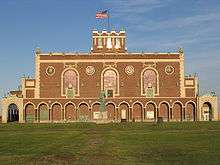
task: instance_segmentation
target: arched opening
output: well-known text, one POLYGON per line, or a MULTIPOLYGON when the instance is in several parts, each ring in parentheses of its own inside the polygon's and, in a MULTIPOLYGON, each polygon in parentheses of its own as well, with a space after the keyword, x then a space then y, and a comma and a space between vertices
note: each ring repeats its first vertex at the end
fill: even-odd
POLYGON ((116 118, 115 105, 112 103, 108 103, 106 106, 107 115, 107 119, 111 121, 114 121, 116 118))
POLYGON ((148 103, 146 107, 145 114, 145 116, 144 116, 147 121, 155 121, 156 119, 156 108, 155 104, 151 103, 148 103))
POLYGON ((169 105, 168 104, 164 102, 165 103, 161 103, 160 106, 158 114, 158 117, 162 118, 164 122, 165 121, 168 121, 169 119, 169 105))
POLYGON ((62 109, 60 104, 56 103, 52 106, 51 112, 52 110, 51 114, 52 116, 51 117, 52 121, 58 121, 62 120, 62 109))
POLYGON ((154 69, 150 68, 146 68, 142 73, 141 78, 142 76, 142 94, 146 95, 148 97, 154 97, 158 92, 158 75, 156 71, 154 69))
POLYGON ((25 107, 25 121, 29 123, 33 123, 37 118, 36 114, 38 114, 36 112, 33 104, 27 104, 25 107))
POLYGON ((173 105, 172 112, 172 120, 175 121, 181 121, 182 119, 182 105, 180 103, 176 103, 173 105))
POLYGON ((74 98, 76 94, 77 95, 78 95, 79 87, 78 89, 79 83, 79 77, 77 71, 73 69, 69 69, 65 71, 62 76, 62 91, 63 89, 62 94, 64 95, 68 98, 74 98))
POLYGON ((137 103, 136 102, 133 106, 132 115, 132 121, 142 121, 142 115, 143 117, 142 113, 142 109, 143 109, 141 104, 137 103))
POLYGON ((204 121, 211 121, 212 119, 212 107, 211 103, 207 102, 205 102, 202 107, 202 117, 204 121))
POLYGON ((189 121, 195 121, 195 104, 191 102, 187 103, 185 115, 186 120, 189 121))
POLYGON ((104 70, 102 74, 102 90, 104 90, 106 94, 107 97, 114 97, 114 95, 119 94, 119 89, 118 87, 119 79, 118 75, 119 76, 116 70, 111 68, 107 68, 109 69, 104 70))
POLYGON ((92 107, 92 119, 95 120, 99 119, 100 117, 100 104, 99 103, 95 103, 92 107))
POLYGON ((129 119, 129 107, 126 103, 122 103, 119 108, 119 117, 122 122, 130 120, 129 119))
POLYGON ((19 112, 18 108, 16 104, 13 103, 9 105, 8 108, 8 122, 10 122, 19 121, 19 112))
POLYGON ((77 116, 76 118, 77 115, 75 107, 72 103, 68 103, 65 108, 65 119, 68 121, 73 121, 77 120, 77 116))
POLYGON ((82 122, 88 121, 92 118, 90 118, 90 113, 88 105, 84 103, 82 103, 82 105, 81 103, 77 112, 78 116, 78 120, 82 122))
POLYGON ((39 117, 40 121, 45 122, 45 121, 49 121, 49 110, 47 105, 43 103, 43 104, 40 105, 38 109, 39 111, 39 117))

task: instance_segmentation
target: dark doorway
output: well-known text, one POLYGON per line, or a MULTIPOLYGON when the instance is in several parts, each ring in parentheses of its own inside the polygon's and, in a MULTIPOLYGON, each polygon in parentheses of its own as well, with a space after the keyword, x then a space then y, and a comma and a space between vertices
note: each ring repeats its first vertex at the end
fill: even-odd
POLYGON ((8 122, 12 122, 20 120, 19 119, 19 111, 16 104, 12 103, 14 104, 10 104, 8 107, 8 122))
POLYGON ((212 121, 212 107, 210 103, 209 102, 205 102, 203 105, 202 110, 203 114, 202 112, 203 117, 202 115, 204 121, 212 121))

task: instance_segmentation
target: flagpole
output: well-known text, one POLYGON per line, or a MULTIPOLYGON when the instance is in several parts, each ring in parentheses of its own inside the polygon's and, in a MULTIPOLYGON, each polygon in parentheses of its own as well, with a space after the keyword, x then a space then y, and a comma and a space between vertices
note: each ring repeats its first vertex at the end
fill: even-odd
POLYGON ((109 11, 108 9, 108 31, 110 31, 110 18, 109 20, 110 16, 109 11))

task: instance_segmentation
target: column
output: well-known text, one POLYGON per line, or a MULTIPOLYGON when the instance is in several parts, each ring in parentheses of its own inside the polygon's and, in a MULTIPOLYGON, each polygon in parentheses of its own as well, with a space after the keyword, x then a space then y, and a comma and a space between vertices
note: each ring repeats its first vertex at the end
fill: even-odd
POLYGON ((183 114, 182 112, 183 116, 183 121, 187 120, 186 119, 185 111, 185 107, 182 108, 183 114))
POLYGON ((35 121, 38 122, 39 122, 39 112, 37 108, 35 108, 35 114, 36 112, 35 116, 36 114, 35 118, 35 121))
POLYGON ((53 122, 52 111, 53 110, 49 108, 49 121, 47 122, 53 122))
POLYGON ((62 108, 63 112, 63 119, 62 117, 63 121, 66 121, 66 112, 65 108, 62 108))
POLYGON ((172 121, 173 117, 173 108, 171 106, 169 110, 168 121, 172 121))
POLYGON ((145 119, 145 107, 142 107, 142 123, 145 119))
POLYGON ((116 120, 118 123, 119 119, 119 108, 117 107, 115 108, 116 112, 116 120))
POLYGON ((90 108, 92 107, 88 108, 89 112, 89 119, 91 122, 92 118, 92 108, 90 108))
POLYGON ((133 119, 132 121, 133 114, 133 110, 130 106, 128 110, 129 111, 128 114, 128 121, 130 122, 131 121, 132 123, 133 119))
POLYGON ((156 121, 158 121, 159 112, 159 108, 157 106, 156 111, 156 121))

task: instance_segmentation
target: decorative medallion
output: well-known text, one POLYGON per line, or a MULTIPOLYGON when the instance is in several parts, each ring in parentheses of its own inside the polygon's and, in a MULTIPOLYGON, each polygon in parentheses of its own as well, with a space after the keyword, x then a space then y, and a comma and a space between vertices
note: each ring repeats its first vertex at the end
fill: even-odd
POLYGON ((131 65, 127 66, 126 65, 125 71, 128 75, 132 75, 134 72, 134 67, 131 65))
POLYGON ((95 69, 94 66, 88 66, 87 65, 86 70, 87 75, 93 75, 95 73, 95 69))
POLYGON ((165 68, 165 73, 169 75, 171 75, 174 71, 174 67, 173 67, 169 65, 168 64, 165 68))
POLYGON ((55 72, 55 68, 52 66, 48 66, 46 70, 47 75, 52 76, 55 72))

